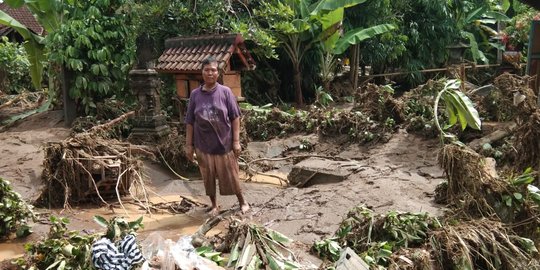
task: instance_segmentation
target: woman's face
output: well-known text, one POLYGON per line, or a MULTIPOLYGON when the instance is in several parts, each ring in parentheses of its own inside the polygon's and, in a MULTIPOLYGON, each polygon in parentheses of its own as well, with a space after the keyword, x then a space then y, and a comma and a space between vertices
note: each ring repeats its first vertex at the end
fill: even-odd
POLYGON ((202 73, 205 84, 207 84, 211 85, 217 82, 218 77, 219 75, 218 66, 217 62, 211 62, 203 67, 202 73))

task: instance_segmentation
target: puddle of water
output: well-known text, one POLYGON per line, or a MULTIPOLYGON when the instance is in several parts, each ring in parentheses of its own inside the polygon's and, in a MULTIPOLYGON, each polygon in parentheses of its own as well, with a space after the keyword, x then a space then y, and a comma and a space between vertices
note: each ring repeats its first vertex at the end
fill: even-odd
POLYGON ((0 261, 9 260, 11 260, 19 257, 24 255, 25 252, 24 247, 24 243, 20 243, 16 242, 18 243, 0 243, 0 261))

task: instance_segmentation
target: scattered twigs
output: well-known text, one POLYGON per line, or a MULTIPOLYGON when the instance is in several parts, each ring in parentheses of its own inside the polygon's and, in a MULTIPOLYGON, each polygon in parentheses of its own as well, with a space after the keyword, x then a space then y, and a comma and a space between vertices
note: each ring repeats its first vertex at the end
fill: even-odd
POLYGON ((187 178, 182 176, 175 171, 169 164, 159 149, 159 147, 157 150, 161 158, 165 164, 174 175, 176 176, 181 180, 185 181, 189 181, 191 180, 187 178))

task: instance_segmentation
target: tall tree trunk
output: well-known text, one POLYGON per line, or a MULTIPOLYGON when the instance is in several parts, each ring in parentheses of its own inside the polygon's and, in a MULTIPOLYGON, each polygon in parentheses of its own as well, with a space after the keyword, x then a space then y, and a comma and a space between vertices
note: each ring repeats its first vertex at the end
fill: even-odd
POLYGON ((295 100, 298 106, 303 106, 303 98, 301 84, 301 78, 300 65, 299 63, 295 63, 293 64, 294 72, 294 80, 295 96, 295 100))
POLYGON ((66 68, 62 66, 61 74, 62 78, 62 93, 63 97, 64 115, 64 124, 68 127, 70 127, 72 123, 77 116, 77 108, 76 101, 70 96, 69 91, 71 87, 74 80, 73 76, 73 72, 70 71, 66 68))
POLYGON ((354 92, 358 86, 358 76, 359 72, 358 67, 359 69, 358 61, 359 57, 359 46, 357 45, 352 45, 350 48, 350 75, 349 73, 350 78, 349 78, 353 88, 354 92))

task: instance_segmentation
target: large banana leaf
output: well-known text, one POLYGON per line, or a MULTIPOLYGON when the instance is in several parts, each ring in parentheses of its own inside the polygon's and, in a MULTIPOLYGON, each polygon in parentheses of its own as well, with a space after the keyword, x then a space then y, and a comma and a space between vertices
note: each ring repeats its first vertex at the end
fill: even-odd
POLYGON ((322 25, 322 37, 323 45, 326 51, 331 50, 339 39, 340 37, 340 33, 338 30, 344 16, 344 8, 339 8, 327 13, 320 17, 320 21, 322 25))
POLYGON ((479 130, 481 129, 481 121, 478 112, 474 107, 472 102, 465 94, 458 90, 457 85, 454 80, 448 82, 445 86, 445 91, 441 97, 445 103, 450 122, 448 127, 454 124, 459 120, 462 130, 469 126, 472 128, 479 130))
POLYGON ((383 24, 363 29, 357 28, 347 32, 342 38, 338 40, 335 46, 334 51, 335 54, 341 54, 346 51, 349 46, 357 44, 362 41, 371 38, 375 36, 389 31, 395 29, 395 26, 391 24, 383 24))
POLYGON ((462 35, 466 37, 469 41, 469 43, 474 61, 476 62, 477 59, 480 59, 482 62, 487 63, 489 62, 487 58, 484 54, 479 48, 476 38, 473 33, 465 31, 462 31, 462 35))
POLYGON ((311 6, 311 16, 315 16, 319 14, 324 11, 331 11, 340 8, 344 8, 351 7, 365 2, 368 0, 320 0, 311 6))
POLYGON ((32 32, 25 26, 6 13, 0 10, 0 23, 16 30, 24 39, 26 41, 24 45, 25 49, 28 54, 30 65, 30 73, 32 80, 33 86, 37 89, 41 89, 41 84, 43 69, 43 62, 45 58, 44 53, 44 47, 43 38, 37 35, 32 32))

